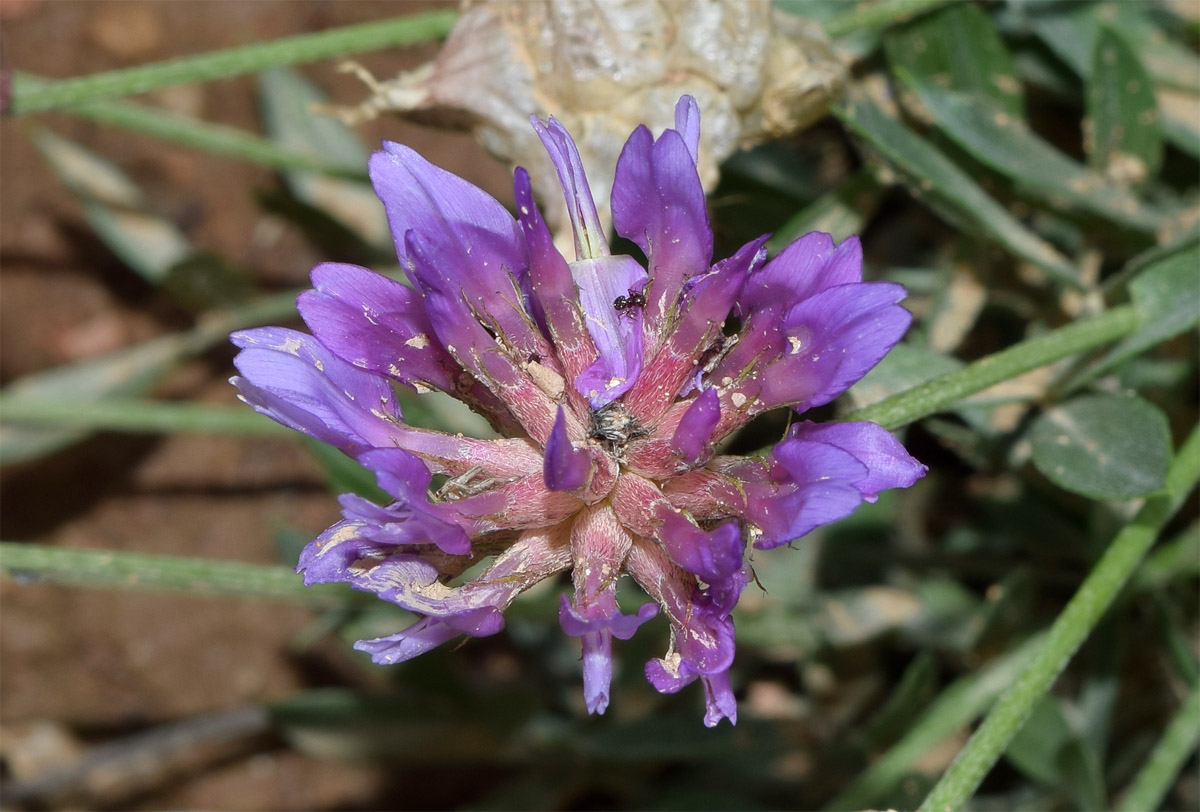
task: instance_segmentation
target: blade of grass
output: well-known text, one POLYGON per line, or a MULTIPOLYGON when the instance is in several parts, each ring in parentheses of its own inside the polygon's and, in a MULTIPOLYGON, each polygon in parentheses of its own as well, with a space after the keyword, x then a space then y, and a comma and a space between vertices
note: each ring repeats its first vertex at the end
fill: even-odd
POLYGON ((911 725, 904 737, 859 775, 853 782, 824 806, 828 810, 851 810, 866 809, 881 801, 896 788, 919 759, 954 733, 974 721, 1029 662, 1044 638, 1038 636, 1026 641, 1013 651, 997 659, 979 672, 962 677, 947 687, 917 720, 911 725))
POLYGON ((945 409, 970 395, 1026 372, 1123 337, 1138 327, 1139 319, 1131 305, 1112 309, 1092 318, 1072 323, 1043 335, 1019 343, 909 390, 848 414, 842 419, 874 422, 890 429, 895 429, 921 418, 945 409))
POLYGON ((1148 499, 1134 519, 1119 532, 1066 607, 1051 627, 1033 660, 999 701, 922 804, 919 812, 950 812, 963 807, 1021 728, 1035 704, 1049 689, 1135 570, 1163 527, 1179 508, 1200 477, 1200 428, 1196 428, 1186 439, 1173 460, 1167 476, 1167 487, 1163 492, 1148 499))
POLYGON ((14 77, 9 113, 15 115, 75 105, 100 99, 140 93, 172 85, 207 81, 255 72, 270 67, 319 60, 342 55, 413 43, 443 37, 449 32, 457 16, 454 10, 437 10, 398 18, 360 24, 185 57, 43 84, 26 82, 19 76, 14 77))
POLYGON ((934 145, 887 112, 864 92, 848 94, 832 111, 848 130, 853 132, 904 179, 911 192, 947 219, 982 237, 996 242, 1014 255, 1041 267, 1058 282, 1076 289, 1081 287, 1077 271, 1061 253, 1022 224, 963 169, 934 145))
POLYGON ((0 573, 21 583, 44 583, 218 596, 290 600, 318 605, 342 606, 360 595, 340 584, 305 587, 301 578, 289 567, 109 550, 75 549, 20 542, 0 542, 0 573))
POLYGON ((1200 686, 1197 686, 1169 725, 1117 809, 1123 812, 1133 812, 1158 809, 1186 761, 1200 742, 1200 686))
MULTIPOLYGON (((8 408, 17 400, 51 400, 72 405, 82 416, 89 412, 88 406, 111 397, 128 398, 143 394, 185 360, 194 357, 227 340, 231 331, 281 320, 295 315, 295 292, 264 297, 249 303, 206 314, 189 330, 160 337, 98 357, 28 375, 9 384, 3 391, 8 408)), ((0 425, 0 460, 6 465, 39 457, 85 437, 87 428, 16 425, 5 420, 0 425)))
POLYGON ((131 398, 109 398, 85 404, 69 400, 0 395, 0 418, 3 422, 137 433, 205 433, 296 436, 282 426, 242 406, 165 402, 131 398))
MULTIPOLYGON (((105 100, 85 103, 66 108, 63 112, 105 124, 147 134, 163 140, 213 154, 236 159, 273 169, 310 171, 347 179, 366 182, 366 168, 355 169, 282 148, 269 140, 237 128, 216 124, 191 117, 125 101, 105 100)), ((49 86, 52 81, 22 73, 15 73, 19 80, 32 86, 49 86)))

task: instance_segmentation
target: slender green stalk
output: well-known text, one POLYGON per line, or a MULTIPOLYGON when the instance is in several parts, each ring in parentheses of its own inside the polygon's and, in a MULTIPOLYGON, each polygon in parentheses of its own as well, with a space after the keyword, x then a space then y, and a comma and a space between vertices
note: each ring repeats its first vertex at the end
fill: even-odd
POLYGON ((91 102, 100 99, 140 93, 172 85, 201 82, 251 73, 271 67, 325 59, 342 55, 413 43, 446 36, 457 17, 453 10, 437 10, 404 17, 344 27, 228 49, 43 84, 24 81, 14 76, 10 113, 16 115, 91 102))
POLYGON ((74 549, 27 543, 0 542, 0 572, 22 583, 47 583, 82 586, 290 600, 321 605, 345 606, 356 594, 341 585, 304 586, 301 579, 289 567, 107 550, 74 549))
POLYGON ((904 22, 926 12, 959 0, 881 0, 871 3, 859 2, 853 8, 834 17, 826 26, 826 31, 831 38, 837 38, 865 30, 904 22))
MULTIPOLYGON (((356 169, 326 162, 281 147, 269 140, 237 128, 214 124, 203 120, 122 101, 105 100, 85 103, 67 108, 65 112, 102 123, 139 132, 213 154, 234 158, 274 169, 312 171, 353 180, 366 181, 365 167, 356 169)), ((32 85, 50 86, 48 80, 17 73, 21 80, 32 85)))
POLYGON ((824 807, 829 810, 854 810, 870 808, 882 800, 897 787, 919 759, 950 736, 975 720, 1028 663, 1044 638, 1040 635, 1023 642, 1018 648, 989 664, 984 671, 962 677, 946 688, 914 723, 903 737, 824 807))
POLYGON ((1168 727, 1118 808, 1122 812, 1144 812, 1158 809, 1184 764, 1200 743, 1200 686, 1197 686, 1168 727))
POLYGON ((1132 306, 1126 305, 1112 309, 1092 318, 1072 323, 1044 335, 1027 340, 921 385, 846 415, 845 420, 870 421, 894 429, 947 408, 968 396, 1021 374, 1122 337, 1138 327, 1138 318, 1132 306))
POLYGON ((209 433, 290 436, 290 432, 278 424, 244 407, 190 403, 172 403, 140 399, 104 399, 83 404, 75 401, 0 395, 0 420, 7 423, 46 424, 67 428, 78 428, 136 433, 209 433))
POLYGON ((1133 520, 1119 532, 1049 631, 1045 643, 1008 692, 998 701, 982 724, 920 807, 920 812, 949 812, 962 808, 1025 722, 1037 701, 1046 693, 1128 580, 1166 523, 1174 514, 1200 478, 1200 427, 1184 441, 1169 469, 1164 492, 1149 498, 1133 520))

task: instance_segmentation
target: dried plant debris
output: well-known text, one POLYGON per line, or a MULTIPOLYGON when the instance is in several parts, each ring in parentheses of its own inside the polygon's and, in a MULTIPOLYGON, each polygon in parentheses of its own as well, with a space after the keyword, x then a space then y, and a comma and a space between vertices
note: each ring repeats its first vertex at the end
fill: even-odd
MULTIPOLYGON (((698 167, 706 191, 715 187, 720 162, 738 148, 794 132, 821 118, 846 81, 846 71, 818 23, 773 9, 769 3, 719 2, 695 3, 690 0, 532 0, 528 2, 484 2, 469 4, 434 62, 385 82, 378 82, 358 66, 352 65, 373 92, 360 106, 338 111, 351 124, 391 111, 441 125, 471 128, 486 148, 502 161, 525 166, 543 183, 536 191, 547 202, 560 198, 544 150, 528 124, 530 114, 552 114, 575 135, 585 165, 592 167, 592 189, 605 222, 615 160, 630 130, 643 121, 656 131, 672 126, 675 101, 684 93, 692 95, 706 114, 698 167)), ((547 216, 558 231, 566 211, 550 210, 547 216)))

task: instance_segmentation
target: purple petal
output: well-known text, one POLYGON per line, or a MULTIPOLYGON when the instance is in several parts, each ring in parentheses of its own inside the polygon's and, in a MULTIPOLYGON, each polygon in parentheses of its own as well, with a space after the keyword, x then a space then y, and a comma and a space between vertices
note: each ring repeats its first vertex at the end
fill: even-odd
POLYGON ((260 328, 231 334, 231 341, 242 349, 234 362, 242 376, 231 379, 245 402, 278 422, 336 447, 348 454, 357 455, 373 447, 391 445, 400 428, 401 413, 390 385, 385 379, 347 364, 307 334, 281 328, 260 328))
POLYGON ((786 476, 784 483, 764 490, 751 484, 746 485, 748 506, 746 517, 764 532, 754 545, 758 549, 770 549, 801 537, 816 527, 835 521, 851 514, 862 501, 862 496, 854 483, 866 478, 868 473, 865 465, 848 452, 831 445, 786 439, 774 448, 772 455, 786 476))
POLYGON ((689 465, 696 464, 711 451, 712 434, 720 419, 720 407, 717 392, 714 388, 708 388, 695 398, 684 414, 672 437, 671 444, 672 450, 679 454, 684 462, 689 465))
POLYGON ((355 520, 344 520, 336 523, 323 532, 314 540, 306 545, 300 554, 296 570, 303 573, 305 585, 330 582, 343 582, 351 579, 351 566, 366 556, 385 557, 387 548, 365 537, 361 532, 365 523, 355 520))
POLYGON ((718 617, 725 618, 732 612, 750 579, 750 571, 743 558, 744 546, 740 524, 734 521, 724 523, 709 531, 699 528, 680 512, 664 508, 656 512, 661 524, 657 536, 678 565, 697 576, 708 585, 704 595, 718 617))
POLYGON ((576 145, 567 130, 552 116, 545 125, 535 116, 531 116, 532 126, 545 147, 557 172, 565 197, 574 236, 577 260, 609 256, 609 248, 599 218, 576 145))
POLYGON ((685 280, 709 268, 713 246, 703 190, 693 156, 684 137, 676 130, 668 130, 655 142, 647 128, 640 126, 629 138, 618 160, 611 199, 614 226, 617 233, 639 245, 649 260, 651 281, 647 291, 646 314, 652 334, 657 334, 676 307, 678 297, 685 280))
POLYGON ((800 411, 827 403, 844 392, 877 364, 902 337, 912 320, 911 314, 897 303, 907 295, 903 287, 889 283, 860 283, 829 288, 794 306, 785 316, 781 325, 786 343, 782 356, 762 376, 761 409, 791 403, 800 411))
POLYGON ((706 709, 704 720, 705 726, 711 728, 716 726, 721 719, 727 718, 732 724, 736 725, 737 719, 737 707, 730 683, 728 670, 719 673, 702 677, 705 691, 706 709))
POLYGON ((794 241, 749 279, 742 297, 739 311, 742 315, 766 309, 783 309, 831 287, 862 282, 862 254, 861 245, 857 237, 850 237, 835 247, 831 235, 820 232, 811 232, 794 241))
POLYGON ((412 289, 380 274, 356 266, 337 263, 325 263, 315 268, 311 276, 316 290, 303 292, 298 299, 298 309, 314 336, 333 353, 351 365, 394 378, 419 390, 424 385, 447 391, 453 391, 451 371, 459 368, 435 337, 419 296, 412 289))
POLYGON ((376 639, 359 641, 354 644, 355 649, 370 653, 374 662, 378 664, 395 664, 418 656, 462 634, 478 637, 494 634, 504 627, 503 615, 492 607, 486 607, 464 615, 444 618, 422 618, 400 633, 376 639))
POLYGON ((694 163, 698 163, 698 154, 700 134, 700 110, 694 98, 689 95, 682 95, 675 106, 675 130, 680 133, 694 163))
POLYGON ((695 525, 682 513, 665 508, 657 513, 662 523, 658 536, 675 561, 686 570, 695 574, 708 583, 725 579, 741 568, 743 561, 743 545, 740 528, 735 521, 722 524, 710 531, 706 531, 695 525))
POLYGON ((382 665, 396 664, 416 657, 458 636, 461 632, 439 619, 426 617, 417 621, 401 632, 389 636, 373 639, 356 641, 354 649, 369 653, 374 663, 382 665))
POLYGON ((441 251, 447 263, 460 273, 477 266, 492 253, 497 261, 492 267, 496 273, 502 264, 514 269, 522 266, 523 245, 517 225, 507 210, 491 196, 467 181, 432 164, 408 147, 384 141, 384 151, 374 153, 369 160, 370 176, 376 192, 385 205, 397 253, 404 267, 410 267, 406 241, 407 232, 414 231, 441 251))
POLYGON ((866 501, 874 502, 881 491, 893 488, 908 488, 927 473, 928 468, 913 458, 893 434, 877 424, 866 422, 848 422, 817 424, 806 421, 793 425, 788 437, 809 442, 819 442, 835 446, 851 454, 867 467, 868 475, 854 483, 866 501))
POLYGON ((559 491, 569 491, 583 486, 587 481, 591 468, 590 458, 586 453, 573 447, 566 429, 563 408, 559 406, 556 420, 546 446, 543 476, 547 489, 559 491))
POLYGON ((560 607, 560 624, 567 635, 581 638, 582 644, 584 688, 585 702, 590 713, 603 714, 607 707, 613 670, 612 653, 612 637, 625 640, 632 637, 640 625, 656 615, 658 611, 657 605, 650 603, 644 604, 635 615, 625 615, 617 611, 614 606, 607 616, 587 617, 580 615, 572 606, 567 596, 562 595, 560 607))
POLYGON ((576 261, 570 266, 579 294, 588 330, 600 357, 576 379, 575 386, 595 410, 610 403, 633 386, 642 367, 642 312, 638 306, 618 308, 619 300, 641 291, 647 278, 645 270, 633 258, 626 256, 607 256, 576 261))
POLYGON ((673 329, 639 378, 639 382, 624 399, 634 414, 648 415, 659 414, 678 396, 688 394, 702 371, 696 361, 708 352, 719 352, 723 339, 721 332, 748 274, 765 259, 764 237, 742 246, 733 256, 719 262, 708 272, 691 278, 685 284, 673 329))
POLYGON ((375 473, 379 486, 397 500, 384 508, 354 495, 345 495, 343 501, 347 518, 356 518, 377 524, 378 529, 367 534, 376 542, 397 544, 432 543, 445 552, 454 555, 470 554, 470 538, 463 528, 452 521, 453 509, 449 503, 436 505, 429 500, 428 490, 432 476, 424 462, 417 456, 398 448, 381 448, 364 453, 360 458, 361 464, 375 473))
POLYGON ((528 268, 527 250, 518 224, 499 202, 468 182, 429 163, 407 147, 385 141, 385 151, 373 154, 369 164, 371 179, 386 208, 398 256, 413 282, 428 296, 435 292, 441 299, 439 314, 429 312, 431 324, 446 348, 462 341, 452 331, 455 319, 482 320, 491 324, 520 353, 534 353, 545 347, 524 310, 519 278, 528 268))
POLYGON ((615 637, 622 640, 629 640, 641 625, 658 614, 659 608, 655 603, 645 603, 638 610, 636 614, 628 615, 619 612, 614 607, 610 613, 602 616, 584 616, 577 612, 566 595, 562 595, 560 603, 560 624, 565 634, 576 637, 606 629, 615 637))

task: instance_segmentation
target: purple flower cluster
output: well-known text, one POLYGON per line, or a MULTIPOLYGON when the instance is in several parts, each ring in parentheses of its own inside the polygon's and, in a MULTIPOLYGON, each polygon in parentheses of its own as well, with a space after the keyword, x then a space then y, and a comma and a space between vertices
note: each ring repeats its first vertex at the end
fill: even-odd
POLYGON ((298 564, 308 584, 342 580, 422 616, 400 633, 356 644, 380 663, 400 663, 460 635, 485 636, 504 628, 504 610, 523 590, 569 570, 574 592, 561 598, 562 631, 581 640, 585 699, 589 711, 602 714, 609 702, 613 638, 624 640, 661 610, 671 627, 667 653, 645 665, 646 677, 659 692, 672 693, 699 679, 705 689, 708 727, 737 715, 729 674, 735 648, 732 612, 749 580, 748 548, 770 550, 848 514, 886 488, 907 487, 926 472, 887 431, 871 423, 795 423, 766 456, 714 455, 718 442, 762 412, 786 405, 800 412, 831 401, 874 367, 911 323, 900 285, 861 282, 861 247, 853 237, 836 246, 827 234, 808 234, 768 261, 762 237, 712 265, 712 233, 696 168, 700 112, 686 96, 677 105, 675 126, 656 139, 645 126, 632 133, 618 161, 611 198, 614 231, 640 247, 649 264, 611 252, 573 140, 557 121, 533 122, 564 188, 575 244, 573 261, 557 251, 521 168, 515 174, 516 219, 497 200, 399 144, 387 143, 370 160, 370 177, 386 208, 398 254, 412 287, 359 267, 332 263, 316 267, 298 308, 312 335, 277 327, 234 333, 241 397, 258 411, 344 451, 370 469, 393 501, 382 507, 352 494, 340 497, 344 517, 307 546, 298 564), (392 389, 397 382, 420 392, 439 390, 460 399, 488 420, 502 438, 485 441, 406 425, 392 389), (652 600, 630 615, 618 609, 617 585, 628 574, 652 600), (471 578, 458 577, 485 558, 490 564, 471 578))

